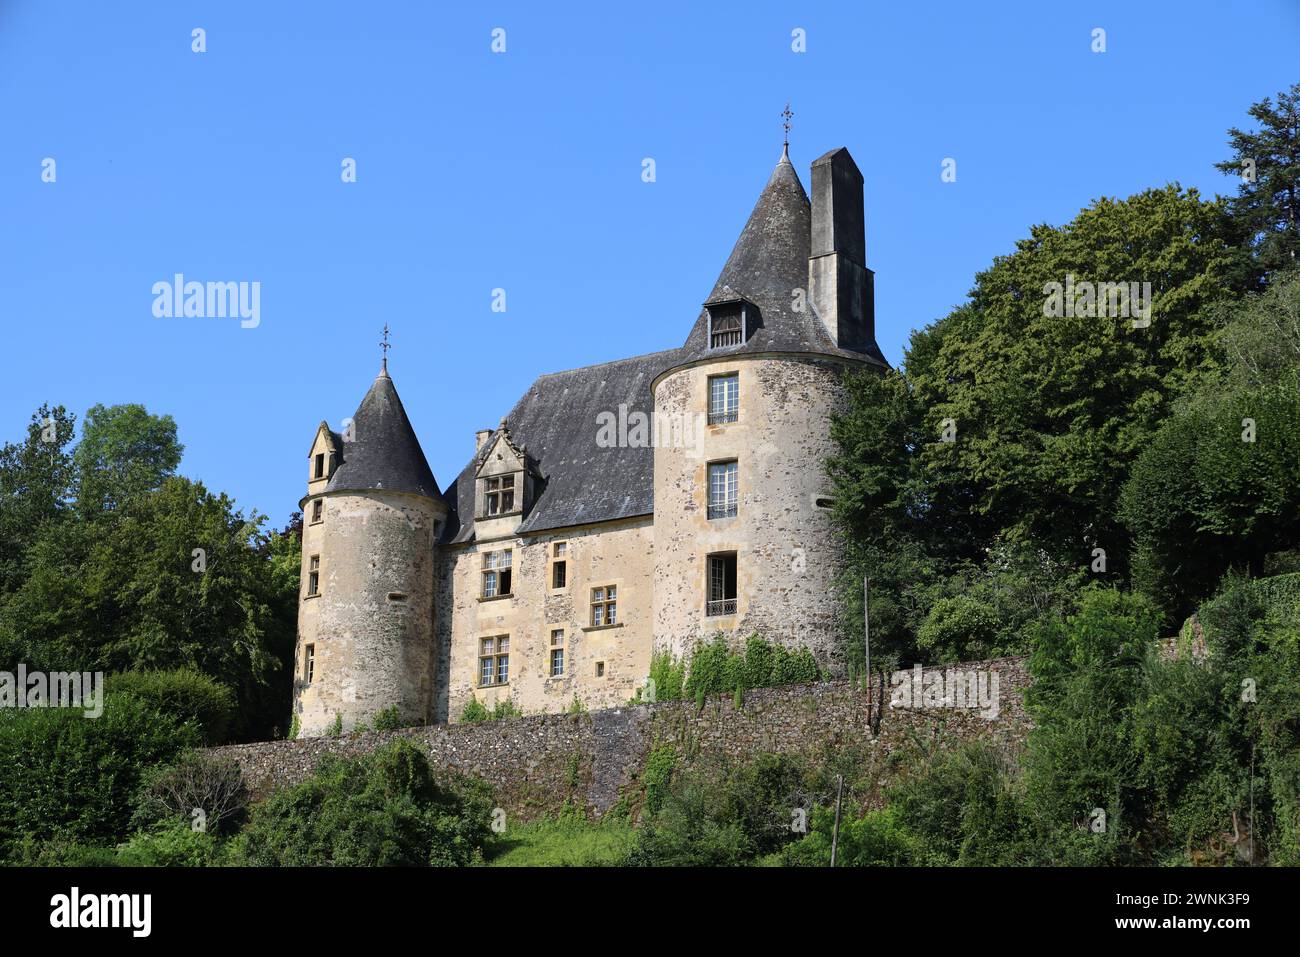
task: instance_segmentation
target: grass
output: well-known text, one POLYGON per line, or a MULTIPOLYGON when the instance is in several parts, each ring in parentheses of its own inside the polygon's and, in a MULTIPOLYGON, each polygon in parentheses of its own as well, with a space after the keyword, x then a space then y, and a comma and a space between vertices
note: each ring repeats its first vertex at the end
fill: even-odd
POLYGON ((497 867, 606 866, 617 864, 631 847, 634 830, 625 819, 611 815, 598 822, 586 821, 574 812, 555 818, 543 819, 510 829, 496 840, 488 855, 487 865, 497 867))

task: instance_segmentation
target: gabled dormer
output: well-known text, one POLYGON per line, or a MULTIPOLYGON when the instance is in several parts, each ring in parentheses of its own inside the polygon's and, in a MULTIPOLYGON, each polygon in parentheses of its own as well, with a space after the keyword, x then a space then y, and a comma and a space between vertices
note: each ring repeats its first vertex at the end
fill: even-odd
POLYGON ((342 449, 342 438, 332 431, 326 422, 322 421, 319 425, 309 453, 309 467, 308 496, 324 492, 328 483, 341 461, 342 449))
POLYGON ((512 533, 533 503, 535 468, 525 449, 511 439, 505 418, 499 427, 485 442, 480 454, 475 475, 475 519, 478 536, 512 533))

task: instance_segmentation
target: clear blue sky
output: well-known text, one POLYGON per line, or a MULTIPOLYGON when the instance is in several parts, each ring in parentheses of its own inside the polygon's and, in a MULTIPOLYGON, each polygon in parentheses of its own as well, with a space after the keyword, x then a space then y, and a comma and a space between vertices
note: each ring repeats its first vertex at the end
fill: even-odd
POLYGON ((1038 222, 1062 223, 1099 195, 1121 196, 1174 180, 1212 194, 1236 188, 1211 165, 1227 156, 1225 129, 1246 123, 1247 106, 1300 80, 1300 0, 959 3, 526 4, 183 2, 125 3, 0 0, 0 292, 4 313, 0 437, 15 440, 40 402, 62 403, 81 417, 91 404, 137 402, 175 417, 186 452, 181 470, 282 523, 305 490, 308 448, 317 422, 350 416, 378 369, 380 327, 393 327, 392 373, 437 478, 445 487, 472 453, 474 430, 493 426, 538 374, 679 346, 781 151, 780 112, 788 99, 795 113, 790 153, 807 187, 809 162, 832 147, 848 146, 865 176, 868 258, 877 275, 877 340, 896 363, 911 331, 941 317, 966 296, 974 276, 1038 222), (193 280, 261 282, 261 326, 246 330, 234 319, 155 319, 151 287, 180 271, 193 280), (340 182, 342 158, 356 158, 358 183, 340 182), (1107 53, 1090 52, 1092 28, 1107 30, 1107 53), (957 183, 940 182, 943 158, 957 159, 957 183), (207 53, 191 53, 192 28, 207 30, 207 53), (642 158, 656 159, 657 182, 641 182, 642 158), (506 54, 490 52, 494 27, 506 30, 506 54), (43 158, 56 159, 57 182, 41 182, 43 158), (508 295, 505 315, 489 310, 495 287, 508 295), (806 30, 807 53, 791 52, 793 29, 806 30))

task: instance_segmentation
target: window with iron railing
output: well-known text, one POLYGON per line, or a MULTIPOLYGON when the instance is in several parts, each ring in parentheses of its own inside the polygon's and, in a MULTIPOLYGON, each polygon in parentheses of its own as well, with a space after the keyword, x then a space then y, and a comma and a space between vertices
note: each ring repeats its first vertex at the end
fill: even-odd
POLYGON ((711 377, 709 381, 709 400, 708 425, 715 425, 736 422, 738 418, 738 373, 711 377))
POLYGON ((734 518, 737 513, 738 491, 738 464, 735 460, 727 462, 711 463, 708 467, 708 497, 707 515, 708 519, 734 518))
POLYGON ((737 557, 735 553, 722 553, 708 556, 708 590, 706 604, 706 615, 711 616, 735 615, 737 606, 737 557))

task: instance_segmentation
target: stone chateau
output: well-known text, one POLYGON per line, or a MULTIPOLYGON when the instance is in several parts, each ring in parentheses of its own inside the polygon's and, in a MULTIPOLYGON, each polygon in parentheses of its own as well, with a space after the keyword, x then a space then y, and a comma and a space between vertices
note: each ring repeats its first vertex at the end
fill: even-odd
POLYGON ((862 177, 847 149, 832 150, 812 163, 812 203, 785 150, 681 348, 540 376, 496 427, 476 433, 474 455, 452 483, 438 487, 385 364, 341 434, 320 423, 309 456, 293 708, 302 736, 322 735, 340 716, 346 731, 394 704, 409 722, 454 722, 473 696, 490 709, 505 698, 527 712, 566 710, 576 698, 592 709, 624 704, 646 683, 653 650, 686 653, 695 642, 721 632, 737 642, 754 632, 791 647, 807 645, 822 662, 833 662, 835 642, 834 580, 841 567, 829 522, 830 494, 824 471, 831 415, 845 400, 840 378, 846 368, 887 366, 875 342, 873 275, 866 265, 862 177))

